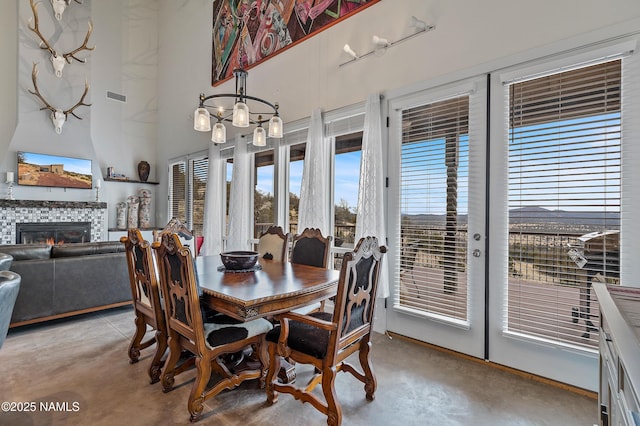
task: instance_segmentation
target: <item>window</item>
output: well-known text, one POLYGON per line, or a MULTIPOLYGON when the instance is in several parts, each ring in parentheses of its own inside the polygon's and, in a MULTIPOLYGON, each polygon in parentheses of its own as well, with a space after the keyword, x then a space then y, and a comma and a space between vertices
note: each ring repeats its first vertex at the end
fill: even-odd
POLYGON ((466 276, 469 158, 469 96, 464 96, 402 110, 402 135, 400 177, 400 205, 401 209, 400 236, 400 305, 407 308, 461 320, 467 320, 467 281, 466 276))
POLYGON ((272 225, 274 225, 275 217, 275 212, 274 197, 275 193, 274 186, 274 149, 255 153, 254 162, 254 237, 257 238, 272 225))
POLYGON ((186 224, 195 234, 199 236, 203 234, 204 215, 204 205, 206 189, 208 169, 208 158, 203 154, 199 154, 176 160, 170 163, 169 172, 169 218, 174 217, 186 224))
POLYGON ((597 306, 591 294, 591 281, 617 282, 619 275, 619 247, 621 184, 621 60, 615 60, 508 84, 509 144, 508 162, 509 270, 506 330, 592 348, 597 347, 597 306), (582 335, 576 332, 577 322, 584 331, 582 335))
POLYGON ((297 228, 299 208, 299 204, 301 189, 301 183, 303 172, 306 143, 301 143, 290 146, 289 151, 289 191, 288 208, 289 232, 296 234, 298 230, 297 228))
POLYGON ((362 143, 362 132, 335 137, 334 178, 334 245, 338 247, 353 248, 355 244, 356 213, 358 197, 362 143))
POLYGON ((170 164, 169 183, 169 218, 175 218, 185 223, 187 219, 187 176, 186 161, 178 161, 170 164))

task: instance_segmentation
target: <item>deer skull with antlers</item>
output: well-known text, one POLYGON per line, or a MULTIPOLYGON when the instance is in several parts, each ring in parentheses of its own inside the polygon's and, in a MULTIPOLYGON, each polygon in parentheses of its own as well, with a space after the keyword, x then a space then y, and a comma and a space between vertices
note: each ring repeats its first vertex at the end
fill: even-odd
POLYGON ((50 117, 55 128, 56 134, 61 134, 63 125, 67 121, 68 113, 81 120, 82 118, 76 115, 73 111, 80 106, 91 106, 91 104, 83 103, 89 89, 89 85, 85 78, 85 89, 79 101, 72 107, 66 110, 54 107, 46 101, 41 94, 37 85, 37 76, 38 72, 37 68, 37 64, 34 63, 32 73, 32 80, 35 91, 28 90, 28 92, 36 96, 44 105, 41 110, 47 109, 51 111, 50 117))
MULTIPOLYGON (((72 0, 50 0, 54 13, 55 18, 59 21, 62 19, 62 16, 65 10, 69 5, 71 1, 72 0)), ((75 0, 77 4, 82 4, 79 0, 75 0)))
POLYGON ((88 30, 83 43, 81 46, 67 53, 60 54, 53 48, 40 31, 39 26, 39 20, 37 10, 38 3, 34 3, 34 0, 30 0, 31 7, 33 12, 33 18, 28 19, 30 23, 33 22, 33 26, 29 26, 29 29, 39 37, 40 41, 40 47, 49 51, 51 55, 50 58, 56 77, 61 78, 65 63, 71 64, 72 59, 84 63, 86 62, 86 58, 80 59, 74 55, 84 50, 94 50, 96 46, 90 47, 87 46, 90 36, 93 30, 93 26, 91 21, 88 22, 88 30))

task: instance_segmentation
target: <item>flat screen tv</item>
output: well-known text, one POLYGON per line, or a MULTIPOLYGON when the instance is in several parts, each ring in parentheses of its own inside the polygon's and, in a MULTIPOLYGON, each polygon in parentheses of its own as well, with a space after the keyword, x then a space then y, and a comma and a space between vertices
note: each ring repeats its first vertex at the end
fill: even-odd
POLYGON ((19 185, 72 188, 88 189, 92 189, 92 164, 91 160, 19 151, 17 154, 18 170, 18 178, 17 182, 19 185))

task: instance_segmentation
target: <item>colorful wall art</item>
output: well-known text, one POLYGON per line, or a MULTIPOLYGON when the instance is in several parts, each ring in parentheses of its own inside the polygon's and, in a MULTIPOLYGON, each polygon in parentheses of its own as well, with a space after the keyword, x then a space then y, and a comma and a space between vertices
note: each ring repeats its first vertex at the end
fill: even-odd
POLYGON ((213 9, 213 49, 212 82, 214 86, 232 77, 234 69, 239 68, 247 69, 335 24, 381 0, 214 0, 213 9))

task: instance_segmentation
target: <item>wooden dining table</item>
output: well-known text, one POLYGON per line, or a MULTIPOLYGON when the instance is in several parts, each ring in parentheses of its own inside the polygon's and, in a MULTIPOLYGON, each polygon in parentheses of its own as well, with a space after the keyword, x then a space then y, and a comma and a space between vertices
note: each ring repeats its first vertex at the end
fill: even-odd
POLYGON ((260 258, 257 264, 259 269, 248 272, 240 272, 221 270, 222 264, 219 254, 210 256, 198 256, 195 261, 196 275, 201 292, 201 300, 215 310, 242 321, 269 316, 310 305, 335 295, 337 291, 339 271, 317 267, 270 260, 260 258))

